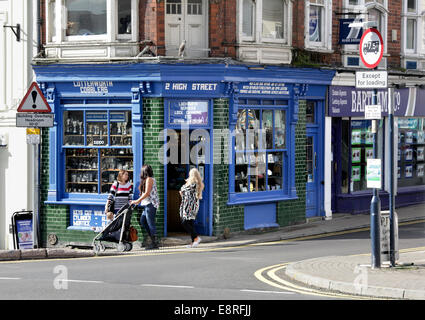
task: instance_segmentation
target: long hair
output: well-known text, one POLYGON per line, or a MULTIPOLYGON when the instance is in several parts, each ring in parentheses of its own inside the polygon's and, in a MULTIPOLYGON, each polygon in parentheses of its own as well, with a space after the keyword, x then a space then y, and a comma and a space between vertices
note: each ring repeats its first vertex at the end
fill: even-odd
POLYGON ((146 185, 146 181, 148 177, 153 177, 153 171, 150 165, 143 165, 141 169, 140 177, 140 181, 139 190, 140 194, 144 193, 146 188, 145 185, 146 185))
POLYGON ((185 183, 188 185, 190 185, 194 183, 196 184, 196 198, 198 199, 202 199, 202 192, 204 188, 204 184, 202 180, 202 178, 198 170, 199 169, 193 168, 189 171, 189 176, 185 183))
POLYGON ((128 182, 130 178, 128 174, 128 176, 127 181, 124 181, 123 178, 124 174, 129 172, 126 170, 121 169, 118 174, 117 177, 117 181, 122 184, 124 184, 128 182))

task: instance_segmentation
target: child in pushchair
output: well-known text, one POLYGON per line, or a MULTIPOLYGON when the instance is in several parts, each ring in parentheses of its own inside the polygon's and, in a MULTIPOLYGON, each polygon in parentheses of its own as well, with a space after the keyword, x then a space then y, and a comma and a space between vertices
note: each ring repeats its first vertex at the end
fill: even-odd
POLYGON ((132 212, 136 205, 130 205, 130 203, 127 203, 119 209, 113 220, 98 234, 97 234, 93 240, 93 250, 96 254, 105 251, 105 247, 101 241, 104 241, 118 243, 117 251, 121 252, 128 251, 132 250, 133 245, 131 243, 138 239, 134 235, 130 236, 130 229, 132 228, 135 230, 130 224, 132 215, 132 212))

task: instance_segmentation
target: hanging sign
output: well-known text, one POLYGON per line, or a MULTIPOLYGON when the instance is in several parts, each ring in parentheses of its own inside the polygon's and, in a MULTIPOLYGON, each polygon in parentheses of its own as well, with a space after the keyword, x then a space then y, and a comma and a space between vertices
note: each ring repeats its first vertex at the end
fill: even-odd
POLYGON ((365 31, 360 41, 360 56, 362 61, 366 67, 372 69, 378 66, 383 56, 384 48, 383 40, 381 35, 379 31, 374 28, 370 28, 365 31))
POLYGON ((351 18, 349 19, 340 19, 339 22, 339 44, 359 44, 361 38, 363 34, 363 28, 359 27, 350 27, 350 23, 351 24, 356 21, 358 22, 362 22, 362 19, 355 19, 351 18))
POLYGON ((27 92, 20 104, 17 110, 19 112, 47 112, 47 113, 51 112, 51 109, 39 87, 36 82, 33 82, 27 92))

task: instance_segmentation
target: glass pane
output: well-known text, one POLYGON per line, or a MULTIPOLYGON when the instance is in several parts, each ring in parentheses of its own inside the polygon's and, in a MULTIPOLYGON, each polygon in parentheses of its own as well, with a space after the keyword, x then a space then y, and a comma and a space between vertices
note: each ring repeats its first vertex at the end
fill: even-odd
POLYGON ((314 182, 314 151, 313 153, 314 148, 313 141, 313 137, 307 137, 306 142, 306 164, 307 178, 307 182, 314 182))
POLYGON ((408 12, 414 12, 412 13, 416 12, 416 0, 408 0, 407 2, 408 12))
POLYGON ((282 189, 283 181, 283 173, 282 169, 283 165, 283 156, 282 152, 274 152, 270 153, 267 153, 267 163, 268 161, 267 170, 267 190, 277 190, 282 189))
POLYGON ((103 146, 108 145, 108 139, 107 116, 107 112, 98 112, 86 111, 86 120, 87 142, 87 146, 103 146))
POLYGON ((65 146, 70 145, 84 145, 84 127, 83 123, 84 119, 83 111, 65 111, 63 121, 63 132, 64 134, 63 143, 65 146))
POLYGON ((275 148, 277 149, 281 149, 285 148, 286 144, 286 112, 283 110, 276 110, 275 113, 275 148))
POLYGON ((253 36, 253 26, 254 6, 254 2, 251 0, 244 0, 243 3, 243 13, 242 30, 243 36, 249 36, 249 37, 253 36))
POLYGON ((259 120, 260 118, 260 112, 261 111, 257 110, 248 109, 246 114, 247 118, 247 122, 246 143, 246 149, 249 150, 257 150, 259 146, 258 142, 260 126, 259 120))
POLYGON ((358 5, 359 0, 349 0, 349 5, 358 5))
POLYGON ((131 113, 128 111, 110 111, 110 142, 112 146, 116 145, 131 146, 132 144, 132 130, 131 113))
POLYGON ((315 123, 315 102, 311 101, 307 101, 306 114, 306 122, 309 123, 315 123))
POLYGON ((98 193, 98 149, 81 149, 66 149, 65 161, 66 167, 65 181, 66 185, 64 190, 69 193, 98 193))
POLYGON ((67 36, 76 35, 95 35, 106 34, 106 0, 93 0, 89 1, 81 0, 65 0, 65 4, 67 12, 67 25, 66 34, 67 36))
POLYGON ((248 155, 249 163, 249 170, 250 182, 249 191, 252 192, 265 191, 265 173, 266 157, 266 153, 250 153, 246 155, 248 155))
POLYGON ((309 40, 313 42, 321 42, 322 40, 322 7, 316 6, 310 6, 309 27, 309 40))
POLYGON ((382 35, 382 31, 381 12, 375 9, 372 9, 368 11, 368 21, 375 21, 377 24, 377 29, 382 35))
POLYGON ((202 15, 202 0, 188 0, 187 7, 187 13, 190 15, 202 15))
POLYGON ((131 0, 119 0, 118 3, 118 33, 121 34, 131 34, 131 0))
POLYGON ((166 11, 167 14, 181 14, 181 0, 167 0, 166 11))
POLYGON ((265 140, 265 146, 263 145, 266 149, 273 149, 273 111, 271 110, 267 110, 262 112, 262 134, 266 136, 262 138, 264 142, 265 140))
POLYGON ((129 174, 130 181, 133 181, 133 154, 131 148, 119 148, 115 149, 101 149, 101 193, 108 193, 112 184, 116 180, 119 170, 127 170, 129 174))
POLYGON ((248 192, 248 168, 247 161, 245 153, 236 153, 235 156, 235 192, 248 192))
POLYGON ((270 0, 263 2, 262 19, 263 19, 262 24, 262 35, 264 38, 275 39, 284 39, 284 2, 281 0, 270 0))
POLYGON ((49 20, 48 20, 50 32, 49 39, 49 41, 52 41, 52 38, 56 36, 56 2, 57 1, 53 0, 49 3, 49 20))
POLYGON ((406 49, 415 49, 416 28, 416 20, 412 19, 407 19, 407 26, 406 45, 406 49))

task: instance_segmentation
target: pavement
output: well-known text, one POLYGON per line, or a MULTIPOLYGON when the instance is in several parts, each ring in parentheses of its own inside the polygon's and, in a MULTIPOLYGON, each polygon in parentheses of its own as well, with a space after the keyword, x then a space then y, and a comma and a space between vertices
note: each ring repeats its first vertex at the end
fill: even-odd
MULTIPOLYGON (((371 269, 371 253, 347 256, 329 256, 290 263, 284 268, 277 272, 276 276, 294 281, 307 287, 319 290, 373 298, 394 299, 414 299, 425 300, 425 247, 400 250, 395 267, 390 267, 388 262, 383 261, 379 269, 371 269)), ((305 223, 284 227, 247 230, 242 232, 232 233, 215 237, 202 236, 202 241, 198 248, 204 249, 232 247, 267 242, 296 239, 306 239, 359 229, 369 230, 370 224, 370 214, 342 214, 334 213, 331 220, 317 219, 310 219, 305 223)), ((25 250, 0 250, 0 261, 11 261, 31 259, 57 259, 91 257, 95 256, 93 249, 41 248, 25 250)), ((425 220, 425 204, 397 208, 398 223, 414 222, 425 220)), ((159 251, 178 250, 197 250, 185 248, 190 241, 189 235, 162 238, 159 251)), ((117 252, 114 246, 97 255, 128 255, 146 252, 137 240, 130 252, 117 252)))

